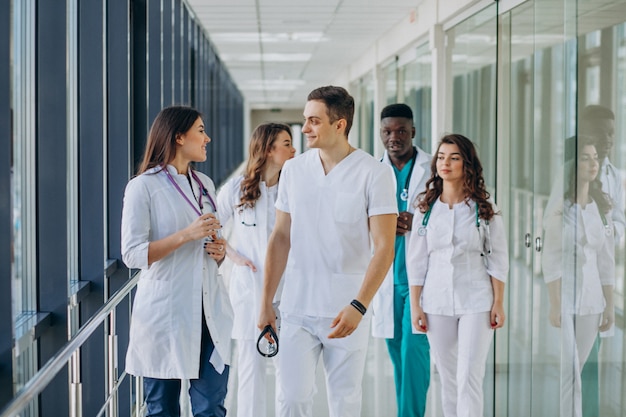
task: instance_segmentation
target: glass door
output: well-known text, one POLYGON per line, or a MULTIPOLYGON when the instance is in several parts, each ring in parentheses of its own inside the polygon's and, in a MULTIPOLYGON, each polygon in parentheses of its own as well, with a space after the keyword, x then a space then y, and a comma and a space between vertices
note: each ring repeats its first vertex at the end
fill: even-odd
MULTIPOLYGON (((573 120, 574 96, 570 90, 575 88, 575 64, 569 67, 565 65, 575 49, 566 40, 562 0, 527 1, 500 16, 500 50, 501 100, 508 110, 501 113, 501 127, 510 162, 508 177, 509 246, 510 253, 508 341, 506 345, 507 371, 502 377, 507 379, 506 404, 496 404, 502 414, 512 416, 559 415, 559 398, 561 374, 561 354, 560 331, 549 322, 549 292, 543 276, 542 259, 545 247, 544 217, 552 189, 563 180, 562 150, 565 137, 572 134, 568 120, 573 120)), ((559 223, 554 229, 557 235, 551 238, 560 242, 562 229, 559 223)))
POLYGON ((525 2, 499 16, 499 99, 502 104, 499 119, 499 135, 510 163, 506 177, 507 211, 510 218, 509 236, 511 268, 509 286, 508 343, 499 346, 498 353, 506 355, 506 370, 500 377, 506 380, 506 401, 496 405, 497 415, 520 416, 550 415, 566 417, 623 416, 625 411, 624 346, 624 223, 625 166, 624 123, 626 66, 625 62, 626 2, 607 0, 538 0, 525 2), (612 210, 600 203, 604 195, 610 199, 612 210), (599 245, 610 234, 609 244, 599 245), (601 332, 603 323, 609 331, 601 332))

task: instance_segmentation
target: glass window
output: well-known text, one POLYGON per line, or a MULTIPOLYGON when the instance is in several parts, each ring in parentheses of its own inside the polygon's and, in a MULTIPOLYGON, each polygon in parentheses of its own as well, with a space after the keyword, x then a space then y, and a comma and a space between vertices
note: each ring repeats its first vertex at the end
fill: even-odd
POLYGON ((452 110, 451 124, 452 132, 462 134, 472 140, 476 146, 483 165, 485 180, 489 187, 495 186, 496 112, 496 73, 497 45, 496 41, 497 27, 497 5, 494 3, 446 32, 447 44, 449 49, 448 56, 451 56, 452 102, 446 105, 452 110))
POLYGON ((432 136, 432 108, 431 104, 432 84, 432 56, 429 45, 426 44, 417 48, 416 58, 411 62, 405 65, 401 68, 404 96, 404 102, 412 108, 414 115, 414 123, 416 131, 414 143, 427 152, 431 152, 432 136))
POLYGON ((370 73, 360 79, 357 83, 353 84, 352 90, 355 101, 355 115, 350 135, 353 139, 356 134, 356 140, 352 140, 352 144, 369 153, 373 154, 374 150, 374 123, 375 119, 374 108, 374 86, 373 75, 370 73))
MULTIPOLYGON (((33 318, 36 314, 36 261, 35 198, 36 193, 35 168, 35 90, 35 74, 34 70, 35 56, 35 13, 33 1, 12 3, 11 18, 11 85, 12 141, 11 192, 12 216, 12 266, 11 271, 13 324, 16 331, 14 335, 21 336, 23 329, 32 326, 33 318)), ((14 346, 14 352, 18 353, 14 360, 13 377, 16 390, 21 388, 36 371, 37 344, 25 346, 14 346)))
POLYGON ((396 103, 398 99, 398 70, 397 59, 395 59, 383 69, 383 84, 384 92, 386 103, 385 105, 392 104, 396 103))

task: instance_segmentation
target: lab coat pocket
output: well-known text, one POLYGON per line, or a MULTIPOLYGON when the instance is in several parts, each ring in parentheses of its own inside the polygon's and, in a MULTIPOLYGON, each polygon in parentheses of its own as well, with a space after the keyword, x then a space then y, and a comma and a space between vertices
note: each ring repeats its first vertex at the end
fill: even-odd
POLYGON ((233 308, 236 312, 241 309, 251 308, 251 305, 254 301, 254 293, 253 289, 254 283, 254 278, 253 273, 248 266, 242 266, 236 265, 232 271, 229 295, 233 308))
POLYGON ((364 198, 358 193, 339 192, 335 195, 334 204, 334 212, 335 218, 338 223, 355 223, 360 220, 364 213, 363 207, 365 204, 364 198))
POLYGON ((169 344, 169 339, 170 331, 174 324, 172 320, 180 316, 174 315, 172 309, 172 281, 164 280, 160 280, 140 279, 137 286, 137 291, 132 312, 132 326, 135 337, 139 343, 146 344, 169 344))

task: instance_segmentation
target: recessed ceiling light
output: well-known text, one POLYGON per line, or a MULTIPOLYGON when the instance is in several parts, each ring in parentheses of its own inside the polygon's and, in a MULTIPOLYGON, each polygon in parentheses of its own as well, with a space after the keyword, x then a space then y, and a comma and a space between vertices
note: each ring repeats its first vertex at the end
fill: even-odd
POLYGON ((330 39, 321 32, 288 32, 274 33, 262 32, 260 35, 256 32, 234 32, 232 33, 224 32, 222 33, 214 33, 210 35, 211 40, 217 43, 254 43, 259 42, 259 38, 263 42, 273 43, 284 42, 292 42, 313 43, 329 41, 330 39))
POLYGON ((295 53, 291 54, 283 53, 276 53, 260 54, 256 53, 248 54, 226 54, 221 54, 222 61, 227 62, 256 62, 260 61, 269 62, 308 62, 311 58, 311 54, 305 53, 295 53))

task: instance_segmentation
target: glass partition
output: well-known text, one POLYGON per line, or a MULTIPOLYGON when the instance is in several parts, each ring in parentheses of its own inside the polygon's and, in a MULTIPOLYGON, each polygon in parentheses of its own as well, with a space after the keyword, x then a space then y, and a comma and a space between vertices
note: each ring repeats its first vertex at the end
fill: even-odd
POLYGON ((398 99, 398 71, 397 58, 392 61, 384 67, 382 72, 383 76, 383 81, 385 101, 385 105, 397 103, 398 99))
POLYGON ((375 135, 374 128, 375 117, 377 117, 374 113, 374 80, 372 72, 361 78, 357 83, 353 84, 352 91, 355 102, 355 116, 353 125, 350 135, 352 144, 373 155, 374 149, 374 141, 378 139, 375 135))
POLYGON ((399 71, 403 74, 401 78, 403 82, 402 86, 404 93, 404 102, 412 108, 414 115, 414 123, 416 131, 414 143, 427 152, 431 153, 432 133, 432 107, 431 103, 432 85, 432 56, 429 45, 425 44, 417 48, 416 58, 402 67, 399 71))
MULTIPOLYGON (((34 1, 12 2, 11 17, 11 78, 12 148, 11 163, 12 247, 11 279, 12 293, 12 312, 14 328, 14 340, 20 337, 23 330, 31 326, 36 314, 36 268, 35 193, 36 189, 35 176, 35 121, 33 117, 35 113, 35 75, 34 71, 35 53, 35 24, 34 1)), ((36 371, 37 342, 22 346, 14 346, 13 377, 15 391, 22 388, 36 371)), ((34 402, 25 410, 24 415, 36 415, 36 406, 34 402)))
POLYGON ((505 125, 505 137, 498 138, 509 147, 510 246, 511 258, 507 363, 508 391, 505 414, 511 416, 555 415, 566 416, 622 416, 626 410, 624 402, 624 273, 624 127, 626 67, 624 37, 625 3, 605 0, 581 1, 527 1, 500 17, 503 62, 499 62, 503 99, 511 110, 500 115, 498 123, 505 125))
POLYGON ((453 132, 465 135, 476 145, 484 170, 485 181, 490 190, 494 190, 496 174, 495 168, 496 130, 496 81, 497 45, 496 41, 497 27, 497 5, 496 2, 452 28, 446 31, 448 54, 451 58, 450 71, 452 95, 448 94, 452 101, 445 106, 451 110, 451 116, 445 125, 453 132))

